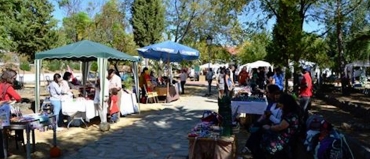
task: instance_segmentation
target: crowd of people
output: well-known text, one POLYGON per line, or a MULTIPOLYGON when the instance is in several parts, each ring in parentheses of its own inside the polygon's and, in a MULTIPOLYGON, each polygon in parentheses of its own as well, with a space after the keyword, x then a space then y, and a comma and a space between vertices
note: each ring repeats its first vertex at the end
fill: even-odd
MULTIPOLYGON (((278 68, 273 76, 272 73, 266 81, 266 84, 263 89, 263 93, 267 96, 268 105, 263 115, 261 115, 257 121, 253 123, 249 130, 251 134, 242 152, 250 152, 254 159, 264 159, 266 154, 277 156, 284 156, 280 158, 286 158, 285 154, 289 148, 294 148, 293 144, 299 136, 299 132, 305 132, 305 122, 308 117, 308 110, 310 109, 310 105, 312 93, 312 81, 307 69, 303 68, 302 71, 302 78, 299 85, 299 97, 298 101, 292 94, 284 93, 282 87, 278 84, 283 82, 282 74, 278 68)), ((257 81, 255 87, 259 88, 260 83, 257 81)))

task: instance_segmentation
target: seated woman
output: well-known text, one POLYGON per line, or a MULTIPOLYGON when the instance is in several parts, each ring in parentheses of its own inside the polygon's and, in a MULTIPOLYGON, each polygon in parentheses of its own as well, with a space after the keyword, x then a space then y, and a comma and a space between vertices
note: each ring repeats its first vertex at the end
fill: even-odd
POLYGON ((64 93, 61 86, 62 80, 61 76, 59 73, 55 73, 53 77, 53 81, 48 85, 48 89, 50 96, 50 101, 53 106, 53 113, 56 117, 56 122, 57 130, 62 130, 61 126, 63 125, 63 120, 61 100, 64 93))
POLYGON ((61 88, 64 93, 66 93, 66 95, 72 98, 73 96, 71 89, 72 89, 71 85, 69 81, 71 80, 72 75, 73 74, 69 72, 65 72, 63 76, 63 80, 61 82, 61 88))
POLYGON ((281 122, 282 110, 278 107, 276 105, 276 101, 279 97, 280 93, 281 93, 278 86, 274 85, 268 85, 265 92, 268 100, 268 105, 264 114, 255 122, 251 128, 251 134, 246 143, 245 147, 242 151, 243 153, 247 152, 251 152, 256 147, 255 143, 259 143, 261 140, 263 131, 260 129, 262 125, 269 124, 277 125, 281 122))
POLYGON ((157 86, 158 84, 157 78, 155 76, 153 71, 150 72, 150 77, 151 83, 153 88, 157 86))
POLYGON ((257 151, 252 152, 253 158, 258 159, 263 159, 265 158, 264 154, 274 155, 279 152, 283 150, 297 134, 299 127, 299 118, 298 113, 299 107, 298 103, 294 100, 293 96, 286 94, 282 94, 277 103, 278 106, 281 107, 283 113, 281 122, 277 125, 271 125, 269 124, 263 125, 264 132, 263 137, 261 142, 257 145, 258 149, 254 149, 257 151))

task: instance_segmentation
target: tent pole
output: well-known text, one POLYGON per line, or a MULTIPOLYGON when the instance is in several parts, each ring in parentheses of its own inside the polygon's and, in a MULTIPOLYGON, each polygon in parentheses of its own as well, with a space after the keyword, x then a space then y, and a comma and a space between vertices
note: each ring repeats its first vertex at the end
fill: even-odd
POLYGON ((34 113, 35 113, 39 112, 40 102, 40 73, 41 61, 42 60, 38 59, 34 61, 36 70, 35 75, 35 108, 34 113))
POLYGON ((102 110, 100 110, 102 115, 101 123, 103 123, 107 122, 107 111, 106 113, 107 108, 105 102, 104 103, 105 97, 106 96, 110 95, 108 94, 110 93, 106 91, 106 78, 105 78, 107 70, 107 60, 102 58, 98 58, 98 66, 100 82, 100 103, 102 110))
POLYGON ((134 80, 135 84, 136 96, 138 103, 137 101, 138 105, 138 111, 139 115, 141 112, 140 103, 140 99, 139 101, 140 97, 139 85, 138 76, 138 62, 133 62, 134 69, 132 70, 134 70, 133 75, 134 73, 134 80))

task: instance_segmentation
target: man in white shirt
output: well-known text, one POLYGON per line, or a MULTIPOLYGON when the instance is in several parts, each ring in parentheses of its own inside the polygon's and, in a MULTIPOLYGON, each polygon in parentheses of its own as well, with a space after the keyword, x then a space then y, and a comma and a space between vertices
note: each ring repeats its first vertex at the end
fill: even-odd
POLYGON ((180 75, 181 86, 182 94, 184 94, 184 88, 187 78, 187 72, 186 74, 185 70, 182 70, 181 74, 180 75))
POLYGON ((116 88, 118 91, 118 95, 117 93, 118 99, 117 104, 119 109, 121 105, 121 99, 122 87, 122 83, 121 78, 117 75, 116 74, 114 69, 110 69, 109 68, 108 73, 107 79, 109 80, 109 90, 113 89, 111 88, 116 88))

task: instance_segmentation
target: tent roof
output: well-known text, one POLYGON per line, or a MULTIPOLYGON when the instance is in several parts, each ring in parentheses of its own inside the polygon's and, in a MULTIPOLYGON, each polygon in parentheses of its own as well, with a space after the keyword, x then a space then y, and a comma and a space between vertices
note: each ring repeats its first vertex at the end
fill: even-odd
POLYGON ((57 48, 42 52, 36 53, 35 58, 36 59, 81 59, 92 60, 98 58, 103 58, 119 60, 138 61, 138 59, 125 53, 121 52, 117 50, 102 44, 94 42, 87 40, 77 42, 57 48))

